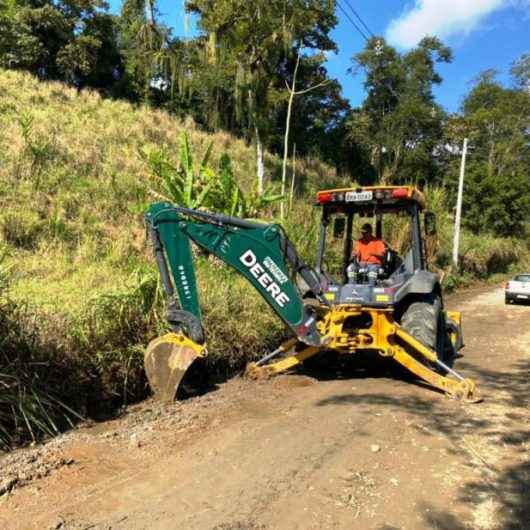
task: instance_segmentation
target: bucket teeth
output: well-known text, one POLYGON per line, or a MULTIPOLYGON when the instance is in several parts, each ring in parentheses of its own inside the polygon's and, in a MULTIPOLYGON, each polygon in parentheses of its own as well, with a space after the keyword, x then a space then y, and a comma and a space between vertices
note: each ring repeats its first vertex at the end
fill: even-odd
POLYGON ((205 348, 197 344, 183 334, 171 333, 153 340, 147 347, 144 358, 144 366, 149 383, 156 399, 165 402, 169 402, 174 400, 179 386, 187 370, 196 359, 205 355, 205 348))

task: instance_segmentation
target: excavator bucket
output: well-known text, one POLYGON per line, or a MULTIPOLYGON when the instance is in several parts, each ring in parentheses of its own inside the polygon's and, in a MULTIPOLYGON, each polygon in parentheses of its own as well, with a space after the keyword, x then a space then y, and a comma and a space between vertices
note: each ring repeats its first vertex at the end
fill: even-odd
POLYGON ((144 359, 145 371, 151 388, 154 394, 155 398, 163 402, 170 402, 174 400, 179 386, 187 370, 198 357, 204 357, 206 353, 205 347, 196 343, 181 333, 170 333, 152 340, 146 349, 144 359))

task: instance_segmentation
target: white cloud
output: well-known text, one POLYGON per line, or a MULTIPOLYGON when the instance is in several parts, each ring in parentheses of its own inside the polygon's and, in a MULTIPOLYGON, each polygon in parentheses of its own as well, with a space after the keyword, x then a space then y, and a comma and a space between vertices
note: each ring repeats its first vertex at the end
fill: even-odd
POLYGON ((529 4, 529 0, 415 0, 415 4, 404 11, 400 17, 391 21, 386 34, 387 40, 392 44, 405 48, 415 46, 425 35, 434 35, 443 39, 456 34, 467 34, 474 30, 486 16, 498 9, 509 6, 526 8, 529 4))

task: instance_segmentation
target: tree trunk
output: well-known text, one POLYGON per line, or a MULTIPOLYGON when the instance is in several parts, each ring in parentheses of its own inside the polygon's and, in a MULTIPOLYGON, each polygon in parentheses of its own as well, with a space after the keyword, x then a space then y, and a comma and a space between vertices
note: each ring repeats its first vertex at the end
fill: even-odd
POLYGON ((258 125, 255 125, 256 148, 257 158, 257 176, 258 194, 262 195, 264 191, 264 177, 265 171, 264 167, 263 146, 259 131, 258 125))
MULTIPOLYGON (((287 168, 288 154, 288 146, 292 108, 296 91, 296 79, 300 57, 298 53, 294 72, 292 85, 289 89, 290 95, 288 105, 285 130, 284 139, 284 146, 282 170, 281 195, 285 197, 286 189, 287 168)), ((282 199, 280 206, 280 216, 282 220, 284 219, 285 199, 282 199)))
POLYGON ((494 135, 495 129, 495 122, 491 122, 493 123, 489 126, 490 144, 488 156, 488 175, 491 176, 494 174, 494 169, 495 147, 494 135))
POLYGON ((382 184, 386 184, 385 179, 384 171, 383 156, 383 146, 379 144, 378 149, 378 182, 382 184))
POLYGON ((289 204, 289 213, 292 209, 292 206, 294 194, 295 185, 296 171, 296 144, 294 144, 293 148, 292 169, 292 175, 290 191, 289 204))

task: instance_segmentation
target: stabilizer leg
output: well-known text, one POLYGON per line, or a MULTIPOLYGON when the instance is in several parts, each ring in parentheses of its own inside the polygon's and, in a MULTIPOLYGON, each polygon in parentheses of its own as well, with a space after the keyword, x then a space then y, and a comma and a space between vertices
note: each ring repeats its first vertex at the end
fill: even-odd
POLYGON ((307 346, 299 351, 296 351, 296 345, 302 344, 296 339, 292 339, 282 344, 277 350, 256 363, 250 363, 246 369, 246 375, 253 379, 267 378, 273 375, 284 372, 314 355, 320 351, 322 347, 316 346, 307 346), (288 355, 273 363, 269 364, 262 364, 263 362, 280 353, 288 353, 288 355))
POLYGON ((409 346, 414 352, 428 361, 433 364, 439 365, 444 371, 453 375, 456 379, 449 378, 448 376, 439 374, 427 365, 419 361, 409 353, 400 344, 395 343, 392 349, 392 357, 408 370, 435 387, 445 392, 453 398, 469 402, 476 402, 481 401, 474 381, 463 377, 455 371, 437 359, 436 354, 402 329, 396 325, 396 336, 409 346))

